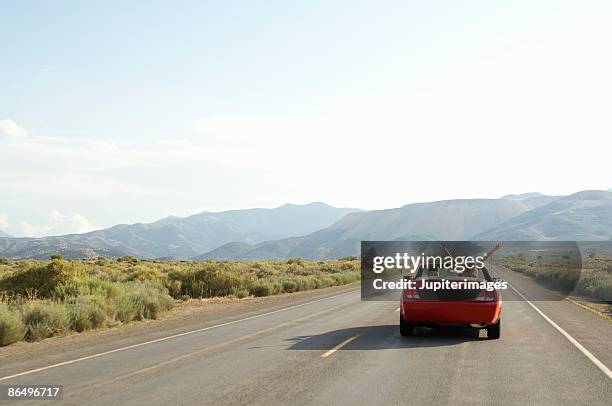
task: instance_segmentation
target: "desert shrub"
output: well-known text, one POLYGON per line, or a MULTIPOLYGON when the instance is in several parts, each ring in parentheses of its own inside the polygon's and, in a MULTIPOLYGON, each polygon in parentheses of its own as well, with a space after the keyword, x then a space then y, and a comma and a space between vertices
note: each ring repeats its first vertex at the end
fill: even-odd
POLYGON ((280 280, 276 279, 274 279, 269 282, 270 283, 273 285, 272 295, 275 295, 285 293, 283 289, 283 284, 280 280))
POLYGON ((10 264, 10 262, 6 257, 0 256, 0 265, 6 265, 10 264))
POLYGON ((131 281, 150 282, 155 284, 160 283, 161 280, 165 278, 165 276, 160 270, 140 264, 129 269, 125 281, 131 281))
POLYGON ((173 303, 172 299, 165 292, 161 292, 153 287, 142 283, 132 282, 126 289, 126 294, 119 298, 117 302, 116 313, 116 318, 125 324, 133 320, 154 319, 158 318, 161 312, 168 310, 172 307, 173 303))
POLYGON ((236 273, 232 273, 225 271, 217 271, 215 272, 208 272, 203 278, 206 284, 206 293, 208 297, 225 296, 231 294, 234 288, 242 288, 246 283, 244 277, 236 273))
MULTIPOLYGON (((0 264, 0 303, 10 306, 2 309, 2 320, 5 325, 9 319, 12 329, 28 340, 36 340, 72 330, 79 332, 114 324, 159 317, 160 313, 172 307, 174 298, 184 300, 203 297, 228 296, 243 298, 250 295, 264 296, 301 291, 349 283, 359 279, 359 260, 344 261, 336 260, 313 262, 295 258, 285 261, 240 262, 236 261, 158 261, 138 260, 133 257, 123 257, 115 261, 100 258, 89 260, 65 260, 58 258, 49 261, 29 260, 10 261, 5 265, 0 264)), ((13 335, 7 341, 19 340, 13 335)))
POLYGON ((50 259, 53 260, 60 260, 64 259, 62 255, 57 253, 55 254, 50 255, 50 259))
POLYGON ((601 300, 609 302, 612 302, 612 278, 609 278, 604 281, 602 281, 601 286, 598 287, 596 291, 596 297, 601 300))
POLYGON ((290 280, 286 280, 282 281, 282 287, 284 292, 288 293, 292 293, 298 291, 299 287, 298 284, 295 280, 291 279, 290 280))
POLYGON ((553 288, 565 291, 571 291, 575 287, 579 277, 579 273, 569 271, 565 269, 542 269, 538 270, 535 270, 535 280, 553 288))
POLYGON ((251 292, 254 296, 259 297, 268 296, 274 293, 274 286, 270 283, 259 283, 252 287, 251 292))
POLYGON ((180 279, 167 279, 164 281, 164 285, 170 295, 171 296, 175 298, 181 298, 182 296, 186 296, 182 292, 182 283, 180 279))
POLYGON ((168 279, 165 283, 165 285, 175 298, 185 294, 195 298, 226 296, 231 294, 237 289, 244 289, 248 290, 253 284, 253 280, 251 276, 232 271, 227 267, 220 267, 213 264, 204 263, 200 269, 191 269, 184 271, 173 270, 168 273, 168 279))
POLYGON ((316 278, 316 288, 318 289, 332 286, 334 285, 334 281, 331 277, 324 276, 316 278))
POLYGON ((348 272, 344 273, 340 273, 331 275, 331 278, 334 279, 334 285, 339 285, 348 284, 356 281, 359 280, 359 273, 357 272, 348 272))
POLYGON ((304 264, 303 260, 301 258, 297 257, 295 258, 290 258, 290 259, 286 261, 286 263, 292 265, 290 264, 302 265, 304 264))
POLYGON ((105 266, 109 264, 109 260, 107 258, 100 256, 95 260, 95 264, 99 266, 105 266))
POLYGON ((12 273, 0 280, 0 291, 24 295, 28 294, 28 291, 34 290, 39 297, 44 298, 52 297, 57 287, 61 285, 65 285, 75 281, 84 274, 84 270, 77 265, 76 263, 59 259, 54 259, 46 265, 39 265, 12 273))
POLYGON ((23 321, 27 328, 26 338, 31 341, 36 341, 45 338, 66 333, 69 329, 70 323, 66 309, 64 305, 56 303, 44 302, 35 302, 25 306, 23 312, 23 321))
POLYGON ((355 261, 359 259, 357 256, 346 256, 348 257, 344 257, 340 258, 340 261, 355 261))
POLYGON ((610 258, 589 256, 582 265, 586 268, 580 272, 572 271, 578 264, 567 263, 574 258, 565 255, 559 260, 549 260, 543 264, 541 258, 535 261, 527 261, 525 257, 513 256, 501 257, 500 263, 507 266, 513 271, 532 277, 538 282, 546 286, 567 293, 572 292, 595 299, 607 301, 612 300, 612 274, 606 270, 610 258))
POLYGON ((66 305, 71 329, 80 332, 101 327, 105 325, 107 317, 106 313, 101 304, 97 301, 95 297, 89 296, 80 296, 69 301, 70 302, 66 305))
POLYGON ((297 279, 299 290, 302 291, 308 290, 317 289, 317 277, 313 275, 308 275, 310 276, 302 276, 297 279))
POLYGON ((357 270, 357 266, 353 263, 346 262, 340 265, 340 269, 344 271, 353 271, 357 270))
POLYGON ((250 294, 249 290, 247 289, 235 289, 233 293, 231 294, 237 298, 241 299, 249 296, 250 294))
POLYGON ((0 346, 5 346, 13 343, 22 340, 25 334, 26 330, 25 326, 22 321, 19 312, 13 310, 6 304, 0 302, 0 346))
POLYGON ((137 314, 138 310, 133 302, 130 297, 126 296, 119 298, 115 304, 114 312, 116 320, 120 321, 122 323, 126 324, 131 322, 136 319, 137 314))
POLYGON ((118 259, 115 260, 120 263, 123 262, 131 264, 136 264, 139 262, 138 258, 137 258, 133 256, 124 256, 116 258, 118 259))
POLYGON ((62 300, 67 300, 71 297, 84 296, 95 296, 103 298, 107 300, 112 300, 122 295, 124 291, 124 286, 120 283, 108 281, 97 277, 90 276, 86 276, 66 284, 59 285, 55 290, 55 297, 62 300))
POLYGON ((580 294, 597 299, 607 301, 612 301, 612 277, 605 272, 597 271, 583 271, 576 287, 576 291, 580 294))

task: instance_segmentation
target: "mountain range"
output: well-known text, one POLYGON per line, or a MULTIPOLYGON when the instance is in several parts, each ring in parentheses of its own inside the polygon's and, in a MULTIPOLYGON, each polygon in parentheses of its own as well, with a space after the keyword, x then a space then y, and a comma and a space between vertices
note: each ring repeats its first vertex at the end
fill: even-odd
POLYGON ((205 212, 184 218, 170 217, 148 224, 119 225, 90 233, 40 238, 0 238, 0 255, 12 258, 45 258, 56 252, 71 258, 131 255, 144 258, 227 259, 248 260, 281 259, 300 257, 307 259, 322 259, 358 255, 360 240, 612 240, 612 193, 608 191, 583 191, 567 196, 551 196, 535 193, 508 195, 498 199, 459 199, 409 204, 398 208, 366 211, 346 208, 337 208, 321 203, 302 205, 286 205, 272 209, 257 209, 235 210, 215 213, 205 212))
POLYGON ((152 223, 123 224, 82 234, 77 234, 39 238, 0 238, 0 255, 12 258, 46 258, 53 253, 59 253, 69 258, 92 257, 100 255, 112 257, 127 255, 131 255, 143 258, 189 258, 210 250, 230 242, 242 242, 251 244, 298 235, 304 235, 328 226, 346 214, 359 210, 348 208, 336 208, 323 203, 316 202, 304 205, 287 204, 273 209, 260 208, 217 212, 204 212, 187 217, 168 217, 152 223))
POLYGON ((608 240, 612 239, 612 193, 605 191, 585 191, 556 199, 547 204, 516 216, 484 232, 474 235, 472 239, 481 240, 574 240, 591 241, 608 240))
POLYGON ((305 236, 264 242, 255 245, 241 244, 227 244, 195 258, 233 259, 246 260, 300 257, 307 259, 320 259, 355 255, 359 254, 360 240, 587 240, 612 240, 612 193, 603 191, 584 191, 565 197, 553 196, 531 193, 520 195, 508 195, 498 199, 463 199, 411 204, 394 209, 361 212, 348 214, 331 226, 305 236))

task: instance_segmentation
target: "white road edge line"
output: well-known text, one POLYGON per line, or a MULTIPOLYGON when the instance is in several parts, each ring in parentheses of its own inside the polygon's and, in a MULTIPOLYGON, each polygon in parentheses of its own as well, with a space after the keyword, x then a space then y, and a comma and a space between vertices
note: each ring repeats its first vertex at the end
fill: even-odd
POLYGON ((583 346, 575 339, 552 320, 530 301, 521 293, 509 283, 507 284, 528 304, 550 324, 557 330, 592 362, 596 366, 610 379, 612 380, 612 371, 589 351, 583 346))
POLYGON ((355 336, 349 338, 337 345, 333 348, 321 355, 321 358, 325 358, 331 355, 354 340, 359 337, 359 335, 355 335, 355 336))
POLYGON ((8 380, 14 378, 39 372, 50 369, 72 364, 91 359, 143 346, 165 341, 180 337, 189 335, 217 328, 241 322, 258 318, 277 313, 305 306, 322 301, 339 297, 356 292, 358 290, 354 290, 340 294, 322 298, 265 313, 260 314, 241 319, 202 328, 181 333, 165 337, 119 348, 91 355, 50 365, 26 371, 12 375, 0 377, 0 381, 8 380))

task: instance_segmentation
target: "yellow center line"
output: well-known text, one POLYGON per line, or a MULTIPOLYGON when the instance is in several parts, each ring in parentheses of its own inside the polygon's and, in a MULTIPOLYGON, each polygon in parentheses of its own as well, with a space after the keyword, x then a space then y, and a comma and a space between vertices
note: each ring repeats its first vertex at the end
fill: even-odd
POLYGON ((349 338, 328 351, 321 355, 321 358, 325 358, 331 355, 354 340, 358 337, 359 337, 359 335, 355 335, 355 336, 349 338))

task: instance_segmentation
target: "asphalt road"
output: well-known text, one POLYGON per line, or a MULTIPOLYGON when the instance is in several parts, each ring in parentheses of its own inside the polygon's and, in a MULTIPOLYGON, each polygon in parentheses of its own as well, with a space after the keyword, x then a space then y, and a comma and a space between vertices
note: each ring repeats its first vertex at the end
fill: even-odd
MULTIPOLYGON (((528 302, 518 300, 518 294, 512 290, 505 293, 501 340, 488 340, 477 337, 472 330, 458 328, 418 329, 415 337, 400 337, 398 329, 398 304, 393 302, 361 302, 358 290, 317 293, 293 303, 258 310, 209 323, 193 333, 187 325, 178 336, 166 339, 159 332, 148 339, 163 339, 141 345, 146 339, 128 343, 133 347, 125 348, 125 342, 105 342, 98 347, 66 348, 25 360, 15 359, 0 361, 0 384, 63 384, 65 404, 91 405, 198 404, 223 405, 252 404, 376 405, 380 404, 469 405, 477 404, 612 405, 612 379, 528 302), (27 371, 63 362, 69 363, 33 372, 27 371), (24 372, 21 376, 6 378, 24 372)), ((531 303, 605 367, 612 368, 612 324, 566 301, 548 301, 531 303)), ((520 275, 503 274, 527 298, 541 288, 520 275)))

